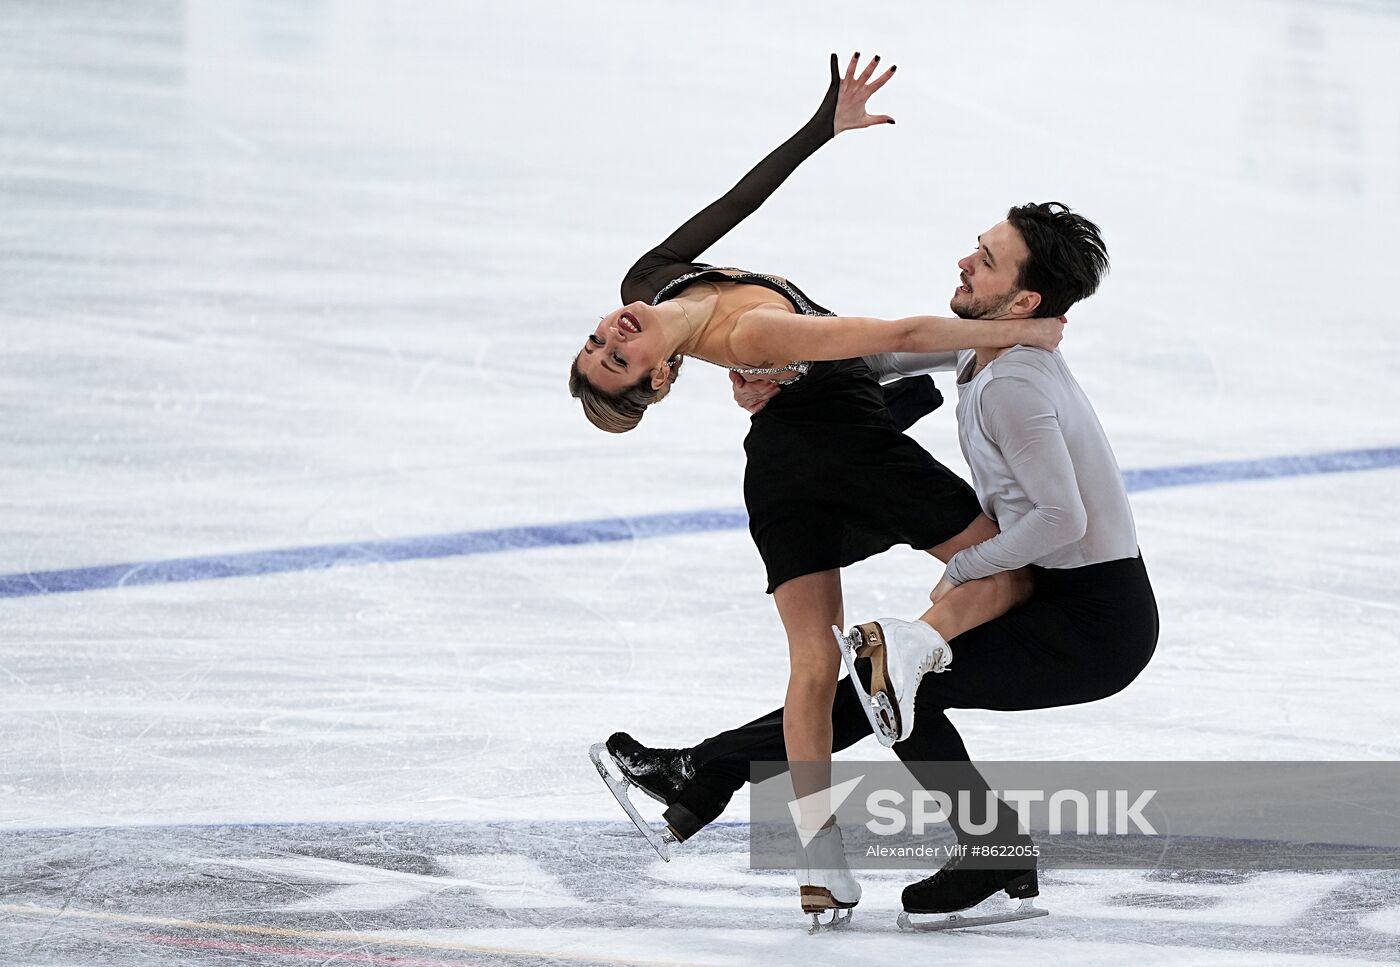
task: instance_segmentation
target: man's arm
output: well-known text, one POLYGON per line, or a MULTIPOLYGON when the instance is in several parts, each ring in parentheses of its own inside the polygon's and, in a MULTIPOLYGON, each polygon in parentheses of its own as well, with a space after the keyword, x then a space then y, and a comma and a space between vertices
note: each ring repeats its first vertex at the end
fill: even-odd
POLYGON ((867 355, 863 359, 883 384, 905 377, 917 376, 938 371, 950 371, 956 369, 958 360, 958 352, 920 354, 887 352, 867 355))
POLYGON ((992 440, 1000 448, 1016 481, 1034 505, 1034 510, 993 538, 958 552, 949 562, 945 579, 953 585, 1025 566, 1084 536, 1087 528, 1087 512, 1080 495, 1076 473, 1052 402, 1026 379, 1002 375, 989 381, 982 391, 980 402, 983 424, 992 440))

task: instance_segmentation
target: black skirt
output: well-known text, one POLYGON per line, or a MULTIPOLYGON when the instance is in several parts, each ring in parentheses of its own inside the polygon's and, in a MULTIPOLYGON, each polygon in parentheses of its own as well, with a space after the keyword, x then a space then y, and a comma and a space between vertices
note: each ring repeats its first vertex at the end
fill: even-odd
POLYGON ((806 376, 783 389, 754 417, 745 444, 747 459, 744 489, 752 536, 766 567, 769 594, 786 581, 807 574, 841 568, 903 543, 924 550, 950 539, 966 528, 982 511, 971 487, 893 425, 875 376, 861 360, 814 363, 806 376))

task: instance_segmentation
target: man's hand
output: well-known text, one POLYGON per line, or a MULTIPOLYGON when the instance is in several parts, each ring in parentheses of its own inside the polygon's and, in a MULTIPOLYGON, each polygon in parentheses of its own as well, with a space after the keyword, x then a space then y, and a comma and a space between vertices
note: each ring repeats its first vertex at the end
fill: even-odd
MULTIPOLYGON (((852 56, 840 84, 834 123, 834 134, 838 135, 845 130, 862 128, 884 123, 894 124, 894 118, 884 115, 871 115, 866 112, 866 101, 891 79, 896 68, 892 66, 871 83, 870 79, 880 60, 879 54, 873 58, 858 77, 855 73, 861 56, 857 53, 852 56)), ((832 71, 834 79, 836 57, 832 54, 832 71)))
POLYGON ((736 403, 750 414, 755 414, 762 410, 771 398, 781 391, 781 387, 775 382, 763 379, 747 379, 739 373, 731 371, 729 375, 736 403))
POLYGON ((944 597, 956 587, 949 579, 946 572, 935 587, 931 592, 929 597, 931 604, 937 604, 944 597))

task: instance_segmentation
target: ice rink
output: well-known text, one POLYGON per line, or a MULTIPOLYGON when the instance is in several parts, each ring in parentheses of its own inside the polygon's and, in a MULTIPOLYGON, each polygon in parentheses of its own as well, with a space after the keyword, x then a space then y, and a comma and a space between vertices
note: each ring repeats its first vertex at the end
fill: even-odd
MULTIPOLYGON (((824 93, 829 51, 879 53, 900 72, 872 105, 899 124, 841 135, 708 258, 788 276, 837 311, 886 316, 945 311, 961 258, 1012 203, 1058 198, 1102 224, 1114 265, 1100 293, 1072 312, 1063 351, 1096 406, 1128 477, 1164 629, 1155 660, 1130 688, 1105 702, 1037 713, 955 712, 973 756, 984 759, 1400 759, 1400 342, 1395 247, 1400 215, 1400 3, 1369 2, 741 3, 5 2, 0 7, 0 320, 4 457, 0 468, 0 962, 6 965, 999 964, 1269 965, 1400 962, 1400 874, 1049 872, 1041 882, 1050 919, 948 935, 900 936, 893 924, 905 875, 871 874, 851 932, 808 938, 788 874, 748 872, 745 797, 669 864, 657 862, 600 784, 584 750, 618 728, 660 746, 685 746, 779 704, 788 671, 784 637, 741 515, 744 415, 720 370, 692 361, 672 397, 623 438, 589 428, 565 388, 567 363, 599 316, 615 307, 621 272, 806 120, 824 93)), ((902 547, 846 571, 847 618, 918 614, 939 571, 927 556, 902 547)), ((949 405, 911 431, 940 460, 965 473, 949 405)), ((885 758, 869 739, 846 755, 885 758)))

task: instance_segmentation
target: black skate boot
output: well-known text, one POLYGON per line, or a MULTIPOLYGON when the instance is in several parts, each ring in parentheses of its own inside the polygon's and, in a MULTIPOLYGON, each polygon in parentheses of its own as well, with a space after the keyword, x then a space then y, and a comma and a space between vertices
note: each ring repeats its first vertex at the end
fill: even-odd
POLYGON ((627 780, 651 798, 666 806, 663 817, 675 842, 684 842, 714 819, 718 814, 709 815, 710 808, 695 809, 683 801, 685 785, 695 776, 696 767, 688 750, 663 748, 655 749, 644 746, 625 732, 616 732, 606 742, 606 749, 619 770, 627 780))
POLYGON ((1048 915, 1048 911, 1035 907, 1032 898, 1039 895, 1037 874, 1033 857, 1028 857, 1033 866, 1016 870, 967 868, 965 852, 952 857, 937 874, 904 888, 902 895, 904 911, 897 922, 902 929, 936 930, 1001 923, 1048 915), (1015 911, 968 917, 956 913, 979 904, 999 891, 1004 891, 1009 898, 1022 901, 1015 911), (913 922, 909 915, 952 914, 944 918, 930 922, 913 922))

